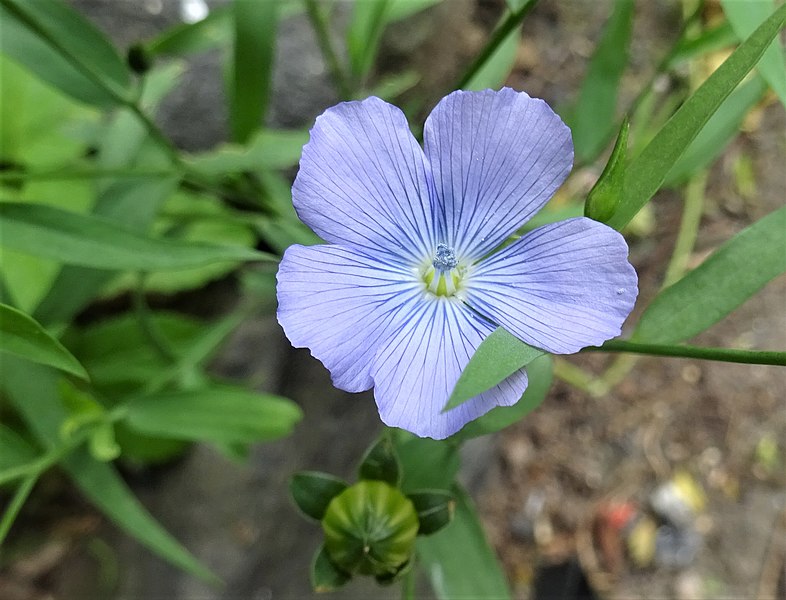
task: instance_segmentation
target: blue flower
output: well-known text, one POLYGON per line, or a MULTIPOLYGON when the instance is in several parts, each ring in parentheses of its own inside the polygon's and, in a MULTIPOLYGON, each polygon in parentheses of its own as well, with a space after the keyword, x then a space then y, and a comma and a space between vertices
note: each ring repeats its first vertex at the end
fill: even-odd
POLYGON ((454 92, 440 102, 425 122, 424 149, 413 139, 403 112, 377 98, 342 103, 329 109, 317 119, 303 153, 292 195, 299 217, 328 243, 309 247, 293 245, 285 253, 278 270, 278 319, 293 346, 305 347, 329 369, 335 387, 354 393, 372 388, 382 421, 424 437, 443 439, 494 407, 515 404, 528 384, 524 368, 490 390, 449 411, 441 413, 460 374, 483 339, 500 325, 528 344, 557 354, 571 353, 617 336, 637 297, 637 276, 627 259, 628 248, 620 233, 587 218, 576 218, 540 227, 498 250, 555 192, 572 168, 573 150, 570 131, 544 101, 507 88, 500 91, 454 92))

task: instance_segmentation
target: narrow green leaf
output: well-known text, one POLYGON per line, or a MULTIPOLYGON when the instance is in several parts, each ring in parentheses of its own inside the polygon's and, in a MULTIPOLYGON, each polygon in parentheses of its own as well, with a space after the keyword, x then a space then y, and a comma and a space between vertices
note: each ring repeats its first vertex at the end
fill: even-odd
POLYGON ((329 474, 317 472, 304 471, 294 474, 290 482, 290 492, 295 503, 306 516, 316 520, 321 520, 325 514, 327 507, 332 499, 346 489, 348 485, 342 480, 329 474))
POLYGON ((395 488, 398 484, 400 479, 400 466, 393 446, 392 441, 388 435, 383 435, 377 442, 370 447, 361 462, 359 469, 359 475, 360 479, 385 481, 395 488))
POLYGON ((634 10, 634 0, 615 0, 613 12, 602 33, 601 38, 589 62, 586 74, 581 87, 578 101, 571 124, 576 157, 579 162, 591 161, 602 151, 614 129, 616 104, 620 81, 627 65, 634 10))
MULTIPOLYGON (((773 0, 720 0, 725 14, 734 32, 742 40, 752 34, 755 30, 773 11, 775 4, 773 0)), ((775 39, 765 51, 757 65, 757 69, 773 90, 786 108, 786 63, 784 59, 784 51, 779 39, 775 39)))
MULTIPOLYGON (((149 227, 165 198, 175 190, 179 181, 175 178, 159 178, 157 179, 120 180, 110 185, 100 194, 93 213, 94 215, 123 222, 124 226, 139 231, 144 231, 149 227)), ((103 286, 115 276, 114 272, 74 266, 65 266, 59 273, 49 291, 36 309, 34 316, 43 324, 63 323, 69 321, 81 308, 94 299, 103 286)))
POLYGON ((782 207, 743 230, 722 246, 698 267, 676 283, 662 291, 651 303, 642 316, 634 333, 634 341, 667 344, 686 340, 705 330, 728 314, 765 285, 769 281, 786 270, 786 207, 782 207))
POLYGON ((456 407, 470 399, 493 387, 544 353, 543 351, 529 346, 505 330, 499 327, 481 343, 462 373, 443 412, 456 407))
POLYGON ((0 18, 2 38, 2 51, 22 63, 38 76, 78 99, 101 105, 117 104, 130 98, 130 77, 126 66, 104 35, 72 8, 60 0, 0 0, 0 18), (80 84, 86 86, 84 91, 79 89, 80 84))
POLYGON ((584 215, 599 222, 605 223, 611 218, 620 202, 626 173, 627 161, 627 150, 629 126, 629 120, 627 116, 623 121, 612 153, 600 177, 589 193, 585 204, 584 215))
POLYGON ((124 422, 131 428, 143 434, 192 441, 210 441, 222 443, 250 443, 276 439, 289 434, 302 416, 300 409, 289 400, 277 396, 257 393, 236 387, 215 385, 207 388, 175 392, 161 392, 133 399, 126 406, 124 422))
POLYGON ((0 423, 0 480, 3 479, 3 472, 10 469, 23 465, 32 461, 36 458, 37 454, 34 448, 17 432, 4 424, 0 423))
MULTIPOLYGON (((83 447, 62 460, 62 465, 87 498, 110 518, 114 523, 166 560, 192 574, 212 583, 219 582, 218 578, 202 565, 153 518, 134 496, 112 466, 94 460, 83 447)), ((0 381, 11 403, 23 419, 30 430, 45 448, 53 449, 59 440, 59 429, 68 416, 58 397, 56 372, 48 368, 10 358, 14 364, 5 365, 3 376, 0 381)))
POLYGON ((234 24, 233 70, 230 85, 230 123, 233 140, 240 143, 246 143, 255 131, 260 128, 268 104, 272 75, 276 36, 278 2, 264 1, 235 0, 232 7, 234 24))
POLYGON ((172 56, 182 57, 192 53, 202 52, 216 47, 216 46, 228 44, 231 38, 234 13, 231 6, 224 6, 212 9, 205 18, 194 23, 180 23, 164 31, 154 38, 144 43, 143 47, 148 54, 153 57, 172 56))
POLYGON ((746 115, 762 98, 767 89, 766 82, 757 75, 749 81, 740 85, 723 103, 677 161, 667 175, 664 185, 670 186, 682 183, 691 175, 713 163, 737 134, 746 115))
POLYGON ((392 23, 412 16, 424 10, 442 2, 442 0, 390 0, 390 5, 385 15, 385 19, 386 23, 392 23))
POLYGON ((738 40, 728 21, 723 21, 721 24, 703 31, 697 37, 691 38, 685 38, 679 42, 673 52, 667 68, 673 68, 678 64, 705 54, 733 46, 738 40))
POLYGON ((64 211, 43 205, 20 203, 0 203, 0 227, 3 233, 0 243, 4 246, 38 256, 48 257, 66 264, 111 270, 136 270, 147 271, 174 270, 201 266, 220 261, 268 260, 270 256, 242 246, 216 246, 146 237, 107 219, 64 211))
POLYGON ((349 581, 351 576, 338 568, 330 559, 323 543, 320 547, 314 557, 311 568, 310 578, 312 587, 315 592, 322 593, 335 591, 349 581))
POLYGON ((753 67, 786 22, 786 4, 777 10, 747 39, 733 53, 682 105, 642 152, 630 163, 625 185, 622 204, 608 224, 620 230, 652 197, 662 184, 671 169, 688 146, 726 98, 753 67))
POLYGON ((553 372, 553 362, 550 355, 544 354, 527 365, 528 385, 521 399, 514 406, 503 406, 497 407, 481 417, 469 423, 451 438, 460 441, 499 431, 519 421, 539 406, 546 396, 551 385, 553 372))
POLYGON ((419 524, 418 535, 430 535, 440 530, 449 524, 455 511, 455 502, 452 493, 440 490, 425 490, 408 494, 407 498, 411 500, 417 512, 419 524))
POLYGON ((210 583, 216 584, 220 582, 219 578, 202 565, 154 519, 136 498, 117 472, 110 464, 96 461, 86 449, 80 449, 63 461, 65 469, 85 496, 117 525, 152 550, 176 566, 210 583))
POLYGON ((488 88, 497 89, 503 85, 514 65, 519 45, 521 32, 519 28, 513 28, 500 43, 498 47, 487 58, 462 89, 469 90, 483 90, 488 88))
POLYGON ((84 368, 74 356, 55 338, 30 316, 6 304, 0 304, 0 352, 7 353, 38 363, 53 367, 72 374, 85 380, 89 378, 84 368))
POLYGON ((304 130, 266 130, 259 131, 244 147, 234 144, 222 145, 215 150, 190 156, 186 160, 191 168, 205 175, 218 176, 246 171, 257 172, 263 169, 277 169, 286 168, 296 165, 300 158, 303 146, 308 140, 308 132, 304 130))
POLYGON ((353 78, 356 82, 362 81, 367 75, 374 63, 377 53, 386 21, 386 13, 391 4, 391 0, 368 0, 354 3, 350 25, 347 31, 347 48, 349 55, 350 70, 353 78))
POLYGON ((510 598, 510 593, 506 579, 496 556, 488 542, 471 500, 464 490, 458 487, 453 491, 457 501, 455 514, 450 524, 436 534, 417 538, 417 550, 419 559, 430 580, 438 600, 465 600, 469 598, 477 598, 501 600, 510 598))

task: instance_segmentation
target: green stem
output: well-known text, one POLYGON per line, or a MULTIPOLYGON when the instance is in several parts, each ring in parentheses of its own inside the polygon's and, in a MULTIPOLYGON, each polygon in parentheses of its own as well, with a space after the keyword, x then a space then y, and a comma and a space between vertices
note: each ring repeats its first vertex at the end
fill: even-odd
POLYGON ((572 386, 585 392, 594 397, 599 397, 604 395, 609 391, 607 386, 600 380, 580 367, 564 360, 556 357, 553 364, 554 375, 558 378, 572 386))
POLYGON ((178 359, 166 339, 153 322, 151 312, 145 297, 145 286, 146 274, 139 272, 137 284, 134 287, 132 294, 133 305, 141 331, 151 346, 167 363, 172 364, 176 363, 178 359))
POLYGON ((328 19, 316 0, 304 0, 306 11, 316 36, 318 44, 333 81, 342 100, 348 100, 352 98, 352 93, 348 78, 343 69, 333 46, 330 36, 330 29, 328 19))
POLYGON ((672 255, 664 279, 663 288, 668 287, 680 279, 686 272, 689 258, 694 247, 703 210, 705 185, 707 180, 707 172, 703 171, 693 176, 688 183, 686 189, 682 219, 672 255))
MULTIPOLYGON (((405 573, 401 582, 401 596, 402 600, 415 600, 415 564, 409 566, 409 570, 405 573)), ((411 560, 415 561, 414 555, 411 560)))
POLYGON ((514 29, 519 26, 528 13, 534 8, 538 0, 530 0, 517 10, 509 13, 505 19, 493 33, 487 44, 466 71, 453 89, 463 89, 484 65, 510 33, 514 29))
POLYGON ((682 345, 666 345, 613 340, 607 342, 600 347, 589 347, 581 351, 620 352, 674 357, 681 358, 692 358, 735 363, 786 366, 786 352, 772 351, 758 351, 738 349, 713 348, 682 345))
POLYGON ((2 545, 12 525, 25 502, 32 490, 38 478, 38 474, 34 473, 27 476, 17 488, 11 500, 0 521, 0 546, 2 545))

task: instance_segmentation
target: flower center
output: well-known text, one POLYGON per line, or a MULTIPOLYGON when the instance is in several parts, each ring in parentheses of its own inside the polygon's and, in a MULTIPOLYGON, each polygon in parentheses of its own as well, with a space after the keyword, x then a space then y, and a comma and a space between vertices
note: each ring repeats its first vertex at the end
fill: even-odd
POLYGON ((425 263, 419 272, 428 291, 437 296, 449 297, 454 295, 460 290, 462 279, 466 271, 466 267, 460 265, 454 250, 443 243, 438 243, 432 263, 425 263))

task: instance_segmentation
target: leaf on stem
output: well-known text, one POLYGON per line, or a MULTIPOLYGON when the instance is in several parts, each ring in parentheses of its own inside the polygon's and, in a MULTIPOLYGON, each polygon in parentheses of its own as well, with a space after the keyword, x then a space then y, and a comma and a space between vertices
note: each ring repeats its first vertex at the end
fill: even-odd
POLYGON ((661 292, 651 303, 642 315, 633 336, 634 341, 668 344, 686 340, 705 330, 735 309, 772 279, 786 270, 786 207, 782 207, 743 230, 722 246, 699 266, 683 278, 661 292))
POLYGON ((638 156, 630 164, 625 184, 622 203, 608 224, 618 230, 625 226, 652 197, 663 183, 672 167, 726 98, 754 66, 786 22, 786 4, 778 9, 748 38, 731 55, 682 105, 638 156))
POLYGON ((0 204, 0 226, 3 232, 1 245, 37 256, 47 257, 66 264, 110 270, 130 270, 149 271, 174 270, 201 266, 220 261, 250 261, 271 259, 269 255, 241 246, 221 246, 173 241, 164 239, 147 237, 107 219, 74 213, 43 205, 7 202, 0 204))
POLYGON ((36 321, 30 316, 6 304, 0 304, 0 352, 7 353, 41 364, 54 367, 85 380, 90 379, 84 368, 74 356, 54 337, 36 321))

